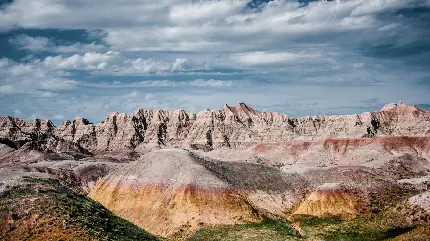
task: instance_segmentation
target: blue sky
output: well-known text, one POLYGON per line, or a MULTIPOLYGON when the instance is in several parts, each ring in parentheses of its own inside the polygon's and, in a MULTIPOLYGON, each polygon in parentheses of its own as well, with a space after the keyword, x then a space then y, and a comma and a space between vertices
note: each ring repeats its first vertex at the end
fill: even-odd
POLYGON ((377 110, 387 103, 402 101, 430 109, 430 0, 339 0, 335 1, 193 0, 20 0, 8 1, 0 0, 0 115, 10 115, 26 119, 47 118, 59 123, 67 119, 83 116, 95 122, 103 120, 110 111, 131 112, 140 108, 163 109, 183 109, 196 112, 206 108, 217 109, 226 103, 232 105, 242 102, 259 109, 286 113, 292 116, 346 114, 377 110))

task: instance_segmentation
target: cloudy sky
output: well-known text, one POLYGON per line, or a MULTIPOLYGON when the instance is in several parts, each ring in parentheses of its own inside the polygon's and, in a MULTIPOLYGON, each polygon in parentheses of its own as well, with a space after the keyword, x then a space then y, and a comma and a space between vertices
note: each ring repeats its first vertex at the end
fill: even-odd
POLYGON ((110 111, 131 112, 140 108, 165 109, 183 109, 196 112, 206 108, 217 109, 226 103, 232 105, 242 102, 259 109, 286 113, 292 116, 357 113, 379 109, 386 103, 401 101, 430 109, 430 0, 339 0, 333 1, 285 0, 34 0, 0 0, 0 115, 10 115, 26 119, 47 118, 59 123, 82 115, 95 122, 103 120, 110 111))

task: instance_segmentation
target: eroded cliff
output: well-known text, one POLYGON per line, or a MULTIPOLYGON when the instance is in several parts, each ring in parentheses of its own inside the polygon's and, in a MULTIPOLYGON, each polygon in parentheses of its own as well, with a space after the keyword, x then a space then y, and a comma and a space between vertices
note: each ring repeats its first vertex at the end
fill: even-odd
POLYGON ((236 149, 243 149, 262 142, 269 143, 296 140, 304 141, 319 140, 329 138, 365 138, 391 136, 430 136, 430 112, 422 110, 415 106, 409 106, 402 104, 390 104, 385 106, 379 111, 355 115, 333 116, 316 116, 297 118, 291 118, 286 115, 273 112, 262 112, 249 107, 242 103, 232 107, 226 105, 218 111, 207 110, 194 114, 179 110, 166 111, 162 110, 139 110, 131 114, 112 113, 102 122, 94 124, 83 118, 78 118, 72 121, 66 121, 56 128, 49 120, 36 120, 29 122, 9 117, 0 117, 0 137, 4 141, 11 140, 15 146, 19 146, 31 140, 40 139, 46 135, 55 136, 64 140, 75 143, 80 147, 90 152, 97 153, 120 150, 135 150, 140 151, 159 146, 180 148, 210 150, 225 147, 236 149))

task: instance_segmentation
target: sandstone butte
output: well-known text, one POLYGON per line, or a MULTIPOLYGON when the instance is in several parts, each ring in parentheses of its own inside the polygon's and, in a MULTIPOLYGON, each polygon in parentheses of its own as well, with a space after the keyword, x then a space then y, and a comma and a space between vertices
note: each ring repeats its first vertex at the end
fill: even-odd
MULTIPOLYGON (((284 114, 258 111, 242 103, 232 107, 226 105, 220 110, 205 110, 196 114, 178 110, 138 110, 132 114, 110 113, 105 121, 95 124, 81 117, 56 127, 50 120, 26 121, 11 117, 0 117, 0 171, 13 173, 42 172, 54 176, 86 191, 89 197, 99 202, 117 215, 156 235, 171 238, 184 238, 201 227, 257 222, 265 217, 293 220, 296 215, 309 215, 322 218, 336 216, 349 219, 381 212, 395 200, 399 202, 395 210, 409 218, 406 223, 417 225, 416 220, 424 220, 423 215, 430 215, 430 202, 426 184, 430 179, 430 113, 415 106, 408 106, 402 103, 385 105, 380 111, 352 115, 291 118, 284 114), (405 200, 399 193, 412 193, 405 200), (417 215, 416 209, 422 210, 418 219, 410 213, 417 215)), ((3 177, 10 187, 16 182, 3 177)))

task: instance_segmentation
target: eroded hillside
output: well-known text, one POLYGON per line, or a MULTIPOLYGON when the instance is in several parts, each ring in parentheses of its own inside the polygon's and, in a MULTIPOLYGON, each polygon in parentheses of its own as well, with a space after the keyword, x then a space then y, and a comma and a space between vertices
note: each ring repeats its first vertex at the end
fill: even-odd
POLYGON ((233 107, 226 106, 216 111, 205 111, 195 114, 178 111, 139 110, 132 114, 111 113, 104 122, 93 124, 81 117, 57 127, 47 120, 25 121, 10 117, 0 117, 0 177, 2 239, 9 240, 24 239, 43 240, 47 237, 69 240, 129 240, 156 239, 155 235, 174 240, 333 240, 382 240, 390 238, 401 240, 420 240, 428 236, 430 201, 428 193, 430 186, 430 113, 417 107, 400 104, 387 105, 379 111, 347 116, 322 116, 293 118, 277 113, 256 111, 242 103, 233 107))

